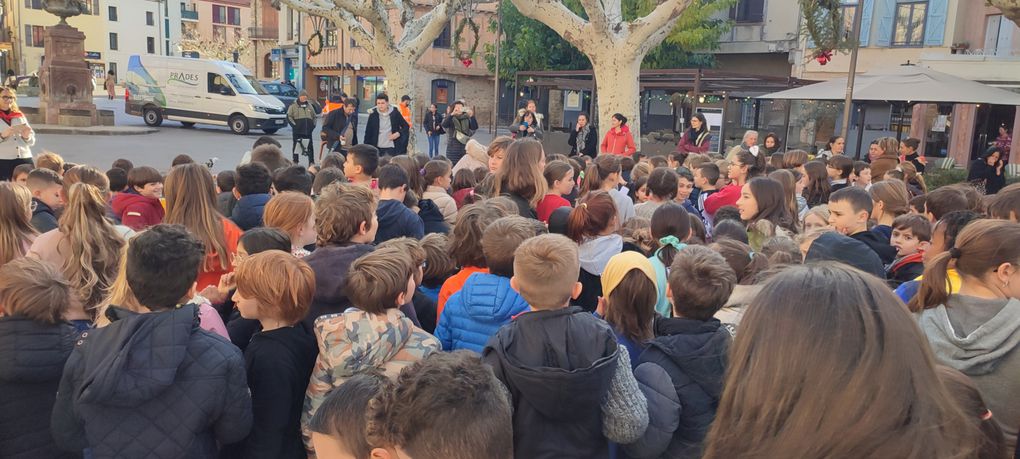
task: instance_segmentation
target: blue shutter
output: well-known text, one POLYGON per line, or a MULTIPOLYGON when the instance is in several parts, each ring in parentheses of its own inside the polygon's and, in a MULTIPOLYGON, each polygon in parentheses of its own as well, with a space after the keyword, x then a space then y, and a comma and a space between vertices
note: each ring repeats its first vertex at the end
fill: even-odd
POLYGON ((871 32, 872 15, 874 7, 874 0, 861 0, 860 3, 863 4, 861 30, 859 39, 861 47, 867 47, 868 45, 871 32))
POLYGON ((875 9, 874 13, 877 18, 877 27, 875 41, 875 45, 881 47, 886 47, 890 46, 892 38, 896 5, 896 0, 876 0, 875 9))
POLYGON ((925 46, 942 46, 943 44, 947 18, 948 0, 929 0, 927 10, 924 41, 925 46))

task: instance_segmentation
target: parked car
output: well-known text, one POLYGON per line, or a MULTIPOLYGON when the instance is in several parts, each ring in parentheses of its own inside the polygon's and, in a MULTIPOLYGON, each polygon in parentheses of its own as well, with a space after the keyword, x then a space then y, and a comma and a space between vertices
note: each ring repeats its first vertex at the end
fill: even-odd
MULTIPOLYGON (((286 82, 274 81, 266 81, 260 80, 258 83, 269 93, 284 103, 285 107, 289 108, 292 103, 298 99, 299 92, 294 86, 286 82)), ((321 114, 322 107, 314 101, 312 101, 316 114, 321 114)))

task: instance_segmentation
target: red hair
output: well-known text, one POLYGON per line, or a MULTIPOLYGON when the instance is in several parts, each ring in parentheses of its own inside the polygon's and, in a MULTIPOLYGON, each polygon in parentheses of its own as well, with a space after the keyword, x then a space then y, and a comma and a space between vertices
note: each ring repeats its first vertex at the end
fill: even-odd
POLYGON ((612 223, 613 218, 617 216, 617 210, 615 202, 610 194, 604 191, 592 191, 584 197, 570 213, 567 226, 567 236, 579 244, 587 238, 599 235, 612 223))

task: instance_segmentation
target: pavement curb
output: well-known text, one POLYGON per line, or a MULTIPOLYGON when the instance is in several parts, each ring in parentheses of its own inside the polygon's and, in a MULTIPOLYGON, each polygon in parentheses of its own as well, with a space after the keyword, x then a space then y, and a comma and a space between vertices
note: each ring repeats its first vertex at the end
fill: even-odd
POLYGON ((130 128, 124 127, 108 129, 98 128, 80 128, 57 126, 47 126, 33 125, 32 128, 35 133, 40 134, 77 135, 112 136, 147 135, 159 132, 159 129, 141 128, 130 128))

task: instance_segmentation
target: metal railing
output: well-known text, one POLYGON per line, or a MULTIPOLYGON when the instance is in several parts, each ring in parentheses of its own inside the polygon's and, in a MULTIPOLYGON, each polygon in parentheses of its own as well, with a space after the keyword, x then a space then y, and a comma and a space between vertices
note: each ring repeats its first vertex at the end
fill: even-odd
POLYGON ((197 10, 195 4, 187 4, 181 3, 181 16, 182 20, 191 20, 196 21, 199 19, 197 10))

